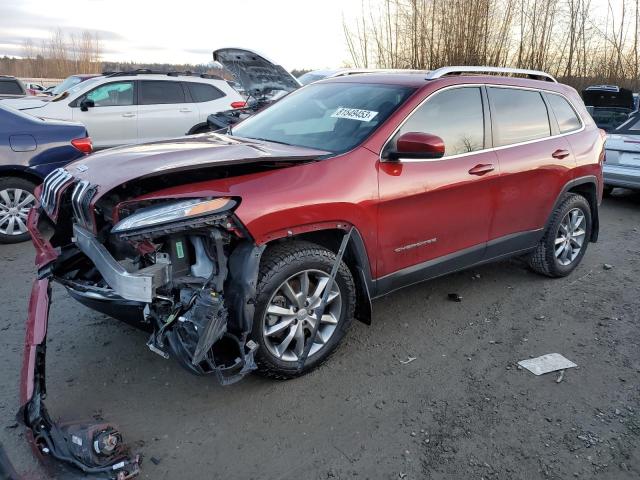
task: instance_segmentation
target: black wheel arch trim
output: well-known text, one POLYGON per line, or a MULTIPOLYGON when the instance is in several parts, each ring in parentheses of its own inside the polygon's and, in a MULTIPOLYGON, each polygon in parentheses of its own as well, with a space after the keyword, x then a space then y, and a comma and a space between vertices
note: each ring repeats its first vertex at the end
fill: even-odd
POLYGON ((208 123, 206 122, 202 122, 193 126, 187 133, 187 135, 191 135, 195 134, 198 130, 204 127, 208 127, 208 123))
POLYGON ((577 187, 584 185, 592 185, 594 188, 592 198, 586 198, 591 207, 592 227, 590 241, 594 243, 597 242, 599 234, 599 215, 598 192, 598 184, 597 177, 593 175, 587 175, 589 176, 578 177, 567 182, 558 195, 556 200, 549 214, 545 223, 545 228, 548 226, 555 211, 562 201, 565 194, 577 187))

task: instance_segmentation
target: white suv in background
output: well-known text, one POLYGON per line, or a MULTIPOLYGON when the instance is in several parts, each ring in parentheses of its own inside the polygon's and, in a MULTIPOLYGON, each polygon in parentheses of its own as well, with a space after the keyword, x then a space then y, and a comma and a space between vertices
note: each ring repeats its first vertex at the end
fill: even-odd
POLYGON ((77 121, 85 125, 93 141, 94 148, 107 148, 126 144, 146 142, 208 131, 206 119, 210 114, 244 106, 244 98, 224 80, 218 77, 177 73, 156 73, 144 70, 130 72, 117 72, 87 80, 52 98, 4 100, 14 107, 37 117, 77 121))

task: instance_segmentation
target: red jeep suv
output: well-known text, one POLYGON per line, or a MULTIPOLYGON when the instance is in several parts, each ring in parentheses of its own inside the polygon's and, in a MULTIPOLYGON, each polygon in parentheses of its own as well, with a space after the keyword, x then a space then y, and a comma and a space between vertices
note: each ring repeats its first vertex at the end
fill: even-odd
MULTIPOLYGON (((32 292, 23 378, 23 403, 30 412, 39 412, 50 281, 61 283, 75 299, 96 310, 138 325, 149 332, 148 348, 166 358, 173 357, 194 374, 213 374, 223 383, 234 382, 253 369, 279 379, 300 375, 324 362, 345 335, 353 319, 371 322, 371 300, 400 288, 475 265, 516 255, 527 256, 531 269, 553 278, 568 275, 580 262, 589 243, 598 237, 598 206, 601 199, 604 140, 576 91, 543 72, 485 67, 448 67, 429 72, 367 74, 329 79, 303 87, 227 131, 113 149, 97 153, 50 174, 40 192, 40 207, 31 211, 29 226, 36 249, 39 273, 32 292), (45 240, 38 223, 54 224, 55 234, 45 240)), ((38 425, 36 415, 27 424, 38 425)))

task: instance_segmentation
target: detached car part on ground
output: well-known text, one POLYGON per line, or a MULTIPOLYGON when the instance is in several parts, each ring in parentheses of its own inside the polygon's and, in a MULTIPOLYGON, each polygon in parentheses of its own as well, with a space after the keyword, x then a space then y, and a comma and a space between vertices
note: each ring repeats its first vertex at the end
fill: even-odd
POLYGON ((291 94, 233 128, 233 136, 215 133, 103 151, 51 173, 40 190, 40 207, 31 211, 28 224, 36 251, 37 274, 30 301, 21 390, 22 417, 41 455, 110 478, 127 478, 137 473, 138 459, 127 452, 116 429, 108 425, 56 425, 46 411, 44 369, 51 282, 62 284, 75 299, 94 309, 137 326, 149 333, 147 347, 164 358, 172 357, 192 374, 213 376, 223 384, 234 383, 253 370, 274 378, 287 379, 306 373, 326 360, 343 338, 354 318, 371 323, 371 299, 408 285, 474 265, 515 255, 527 255, 532 269, 552 277, 568 275, 580 262, 590 241, 597 240, 604 140, 573 89, 556 83, 545 73, 474 67, 449 68, 417 74, 351 76, 314 83, 291 94), (516 73, 543 80, 457 75, 469 71, 516 73), (53 225, 54 235, 48 239, 40 232, 53 225))

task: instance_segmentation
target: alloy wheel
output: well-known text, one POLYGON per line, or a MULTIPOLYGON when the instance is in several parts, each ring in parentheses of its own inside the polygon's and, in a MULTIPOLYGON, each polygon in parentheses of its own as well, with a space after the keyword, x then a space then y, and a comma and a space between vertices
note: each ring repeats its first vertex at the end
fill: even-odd
POLYGON ((27 218, 29 210, 35 203, 35 197, 27 190, 16 188, 8 188, 0 191, 0 233, 9 236, 15 236, 23 234, 27 232, 27 218))
POLYGON ((570 265, 578 256, 583 246, 586 235, 586 220, 585 215, 580 208, 574 208, 565 215, 559 226, 555 241, 554 251, 557 261, 564 266, 570 265))
MULTIPOLYGON (((276 289, 267 306, 263 319, 263 335, 264 343, 271 354, 281 360, 290 362, 297 361, 302 354, 306 345, 311 341, 311 335, 317 320, 317 310, 320 305, 322 296, 329 281, 329 276, 326 272, 318 270, 305 270, 288 278, 276 289)), ((317 334, 309 353, 309 358, 318 353, 329 340, 335 331, 340 318, 342 306, 342 299, 338 283, 334 282, 328 297, 326 307, 321 319, 317 334)))

